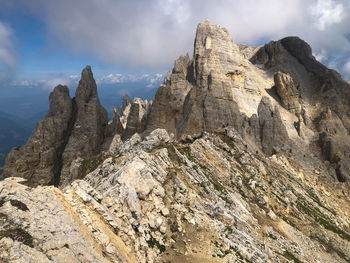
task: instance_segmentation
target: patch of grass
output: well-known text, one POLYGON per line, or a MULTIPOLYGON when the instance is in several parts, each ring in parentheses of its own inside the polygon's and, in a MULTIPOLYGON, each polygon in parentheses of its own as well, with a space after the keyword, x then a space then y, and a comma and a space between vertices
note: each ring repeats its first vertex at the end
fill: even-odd
POLYGON ((184 146, 186 147, 178 148, 178 151, 182 154, 187 156, 187 157, 190 161, 194 161, 194 159, 192 155, 191 154, 191 150, 190 146, 184 146))
POLYGON ((293 260, 294 262, 295 263, 304 263, 301 261, 290 252, 286 250, 282 255, 283 256, 287 259, 289 260, 293 260))
POLYGON ((29 210, 27 206, 22 202, 18 200, 10 200, 11 205, 23 211, 27 211, 29 210))
POLYGON ((188 207, 187 205, 187 209, 190 213, 194 214, 194 212, 189 205, 188 207))
POLYGON ((211 178, 209 179, 213 186, 215 190, 219 191, 220 192, 221 192, 225 189, 223 185, 218 181, 214 180, 216 179, 211 178))
POLYGON ((336 234, 343 239, 349 242, 350 242, 350 235, 346 232, 340 229, 335 225, 324 217, 324 215, 316 208, 312 207, 309 205, 307 203, 300 195, 297 201, 297 205, 298 209, 302 211, 306 214, 313 218, 317 223, 326 229, 336 234))
POLYGON ((293 222, 283 215, 280 215, 283 221, 285 221, 285 222, 293 227, 299 229, 297 227, 293 222))
POLYGON ((5 198, 0 198, 0 206, 1 208, 6 201, 5 198))
POLYGON ((4 220, 5 222, 7 219, 7 215, 3 213, 0 213, 0 221, 4 220))
POLYGON ((34 247, 33 240, 32 236, 29 233, 24 230, 20 228, 12 228, 14 229, 3 230, 5 231, 0 231, 0 239, 5 238, 3 237, 8 237, 14 240, 22 243, 33 248, 34 247))
POLYGON ((330 212, 331 214, 336 215, 336 212, 333 210, 329 208, 328 208, 325 206, 323 204, 317 195, 311 191, 308 192, 309 197, 321 207, 326 210, 330 212))
POLYGON ((145 231, 145 234, 149 234, 150 235, 150 239, 146 241, 149 247, 152 248, 157 247, 160 251, 160 253, 162 253, 166 250, 165 246, 160 244, 151 234, 152 233, 147 233, 147 231, 145 231))
POLYGON ((226 226, 225 228, 225 232, 227 232, 231 234, 233 233, 233 230, 231 226, 226 226))
POLYGON ((108 157, 105 153, 101 153, 100 155, 94 156, 89 159, 84 159, 81 164, 80 171, 80 179, 82 179, 89 173, 93 171, 108 157))

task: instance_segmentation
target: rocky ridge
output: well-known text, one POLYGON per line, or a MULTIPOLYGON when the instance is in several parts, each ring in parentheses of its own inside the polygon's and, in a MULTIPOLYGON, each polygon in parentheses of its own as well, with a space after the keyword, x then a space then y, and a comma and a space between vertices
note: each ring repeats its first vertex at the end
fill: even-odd
POLYGON ((318 167, 319 171, 298 168, 282 154, 266 157, 246 149, 246 143, 233 127, 218 130, 212 135, 206 132, 201 137, 191 141, 177 141, 164 130, 157 129, 143 140, 136 134, 126 142, 120 141, 116 148, 110 150, 110 156, 82 180, 76 180, 62 190, 51 187, 27 188, 20 179, 8 178, 0 182, 1 222, 0 258, 5 261, 15 259, 19 262, 64 262, 68 258, 75 262, 350 262, 349 189, 341 183, 330 183, 323 163, 310 158, 310 167, 318 167), (18 233, 12 236, 14 226, 18 233), (46 225, 41 225, 44 217, 46 225))
POLYGON ((124 96, 122 106, 114 109, 112 120, 107 124, 106 114, 99 102, 95 83, 89 66, 84 70, 75 98, 70 99, 67 87, 57 86, 50 96, 50 109, 46 118, 40 122, 27 144, 11 152, 5 166, 6 177, 19 176, 27 180, 8 178, 0 184, 0 258, 11 263, 11 257, 23 263, 39 257, 43 262, 63 262, 59 255, 66 255, 74 262, 163 262, 350 262, 349 196, 350 164, 349 111, 349 84, 342 80, 339 74, 316 61, 308 44, 297 37, 290 37, 259 47, 236 45, 226 29, 206 21, 198 25, 192 60, 189 55, 179 57, 150 104, 136 97, 132 103, 128 96, 124 96), (57 222, 67 226, 67 231, 62 232, 53 219, 61 216, 57 222), (48 218, 49 226, 42 227, 39 218, 48 218), (49 184, 59 185, 60 189, 45 186, 31 187, 49 184), (44 206, 54 207, 53 214, 44 206), (72 237, 73 243, 62 242, 72 237), (15 220, 19 213, 21 220, 15 220))

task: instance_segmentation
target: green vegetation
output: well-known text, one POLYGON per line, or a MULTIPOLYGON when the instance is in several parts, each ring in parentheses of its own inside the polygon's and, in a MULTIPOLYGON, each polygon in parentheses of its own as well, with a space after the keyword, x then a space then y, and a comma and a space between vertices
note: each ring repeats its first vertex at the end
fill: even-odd
POLYGON ((89 173, 95 170, 108 156, 104 153, 100 153, 99 155, 92 157, 89 159, 87 159, 83 160, 80 168, 80 172, 81 178, 79 179, 82 179, 89 173))
POLYGON ((11 205, 18 208, 19 209, 23 211, 27 211, 29 210, 27 206, 23 203, 21 201, 15 200, 10 200, 11 205))
POLYGON ((304 263, 301 261, 290 252, 286 250, 282 255, 283 256, 287 259, 289 260, 293 260, 294 263, 304 263))
POLYGON ((323 204, 319 198, 315 193, 312 192, 314 191, 308 191, 308 193, 309 197, 321 207, 326 210, 333 214, 334 215, 336 215, 336 212, 333 210, 329 208, 328 208, 325 206, 323 204))
POLYGON ((226 226, 225 231, 226 232, 230 233, 231 235, 233 232, 233 231, 232 227, 228 226, 226 226))
POLYGON ((0 231, 0 239, 5 238, 3 237, 8 237, 16 241, 21 242, 24 244, 33 248, 34 247, 33 243, 33 239, 31 235, 27 232, 24 230, 20 228, 12 228, 14 229, 3 230, 5 231, 0 231))
POLYGON ((336 234, 343 239, 349 242, 350 242, 350 235, 346 232, 338 228, 336 225, 329 221, 329 219, 325 218, 323 214, 316 208, 311 206, 305 201, 303 197, 299 196, 299 197, 297 201, 297 206, 300 211, 302 211, 311 217, 320 225, 326 229, 336 234))
POLYGON ((6 221, 7 219, 7 215, 3 213, 0 213, 0 221, 4 221, 2 220, 6 221))
POLYGON ((190 161, 194 161, 194 159, 192 155, 191 154, 191 150, 190 146, 184 146, 186 147, 178 148, 177 148, 180 153, 187 156, 187 157, 190 161))
POLYGON ((157 247, 160 251, 162 253, 166 250, 165 246, 160 244, 151 234, 146 231, 145 230, 145 234, 149 234, 150 235, 150 239, 146 241, 149 247, 152 248, 157 247))
POLYGON ((5 198, 0 198, 0 206, 1 208, 6 201, 5 198))

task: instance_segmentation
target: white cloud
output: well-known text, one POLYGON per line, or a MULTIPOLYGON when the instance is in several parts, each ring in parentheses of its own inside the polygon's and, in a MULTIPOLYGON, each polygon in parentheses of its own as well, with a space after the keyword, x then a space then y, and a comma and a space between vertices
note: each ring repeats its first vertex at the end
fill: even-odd
MULTIPOLYGON (((350 0, 344 0, 242 0, 150 0, 146 1, 134 0, 123 1, 107 0, 63 0, 57 1, 35 0, 28 1, 17 0, 31 8, 45 23, 53 42, 62 44, 70 50, 76 53, 93 55, 103 62, 118 66, 124 66, 142 68, 160 68, 169 67, 178 56, 192 52, 195 30, 198 23, 208 18, 212 23, 222 25, 229 30, 235 42, 251 45, 258 45, 290 35, 297 35, 307 41, 312 47, 314 52, 323 63, 338 63, 330 60, 335 55, 349 54, 350 48, 349 38, 350 34, 350 0)), ((121 81, 118 76, 114 76, 114 81, 121 81)), ((337 64, 338 68, 343 64, 337 64)))
POLYGON ((44 90, 52 91, 57 85, 65 85, 71 88, 76 87, 80 78, 80 76, 76 75, 71 75, 66 77, 64 76, 56 76, 52 78, 46 79, 19 79, 11 81, 10 85, 13 86, 19 86, 31 88, 40 88, 44 90))
MULTIPOLYGON (((163 80, 163 74, 160 73, 152 74, 135 75, 131 74, 122 74, 118 73, 112 74, 113 73, 98 77, 95 76, 95 78, 97 85, 109 84, 132 83, 136 83, 140 82, 140 85, 143 85, 147 88, 158 88, 163 80)), ((35 79, 30 80, 26 79, 18 80, 14 80, 9 84, 12 86, 19 86, 31 88, 33 87, 51 91, 58 85, 65 85, 71 88, 76 88, 81 77, 78 75, 71 75, 69 76, 57 76, 52 78, 46 79, 35 79)))
POLYGON ((315 6, 311 7, 311 14, 315 16, 316 18, 316 22, 315 20, 316 25, 319 30, 325 30, 327 26, 340 23, 343 20, 344 16, 344 7, 342 3, 337 2, 333 0, 317 0, 317 4, 315 6))
POLYGON ((13 32, 11 28, 7 25, 3 23, 0 22, 0 84, 9 81, 13 76, 15 71, 16 65, 16 53, 14 47, 13 32))
POLYGON ((320 53, 322 49, 329 51, 350 48, 344 36, 350 32, 347 14, 349 10, 349 0, 270 0, 261 1, 251 0, 219 0, 215 1, 207 0, 153 0, 145 1, 133 0, 123 1, 105 0, 101 1, 91 0, 63 0, 57 1, 33 0, 28 3, 46 22, 50 33, 55 39, 76 52, 93 54, 107 63, 140 67, 154 67, 169 66, 178 56, 192 51, 195 28, 198 23, 208 18, 213 22, 228 28, 236 42, 254 45, 259 44, 263 41, 275 40, 290 35, 299 35, 311 44, 314 48, 315 53, 320 53))
POLYGON ((163 74, 159 73, 153 74, 148 74, 138 75, 128 74, 124 75, 124 74, 117 73, 115 74, 108 74, 99 78, 95 79, 98 84, 106 84, 127 83, 144 82, 148 83, 145 88, 158 88, 160 83, 163 81, 163 74))
POLYGON ((316 59, 317 60, 322 63, 323 62, 325 62, 326 61, 328 57, 327 52, 325 49, 322 49, 320 52, 316 53, 313 54, 316 59))

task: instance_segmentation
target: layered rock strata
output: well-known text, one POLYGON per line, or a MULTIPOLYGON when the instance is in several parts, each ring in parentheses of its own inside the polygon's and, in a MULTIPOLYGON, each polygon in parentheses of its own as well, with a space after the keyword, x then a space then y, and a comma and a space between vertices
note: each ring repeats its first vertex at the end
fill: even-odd
POLYGON ((82 71, 81 79, 74 98, 70 99, 68 87, 60 85, 56 87, 49 97, 50 103, 49 111, 45 118, 39 122, 33 134, 25 145, 13 149, 8 156, 4 168, 4 177, 17 176, 27 179, 30 185, 43 185, 52 184, 58 186, 78 177, 80 173, 79 168, 79 162, 71 163, 78 158, 86 159, 99 153, 101 145, 106 135, 107 116, 107 112, 100 104, 98 97, 96 84, 89 66, 82 71), (78 167, 74 170, 74 166, 78 167))
POLYGON ((227 128, 212 134, 204 132, 202 137, 189 142, 177 142, 164 130, 156 129, 143 140, 136 134, 124 142, 120 141, 109 157, 82 180, 76 180, 62 190, 52 187, 27 188, 20 179, 8 178, 0 183, 0 260, 7 262, 88 262, 238 262, 348 262, 350 258, 350 223, 349 190, 341 183, 331 182, 327 176, 327 167, 317 158, 306 156, 303 161, 308 164, 302 170, 295 161, 299 156, 280 153, 271 157, 246 149, 246 141, 232 128, 227 128))

